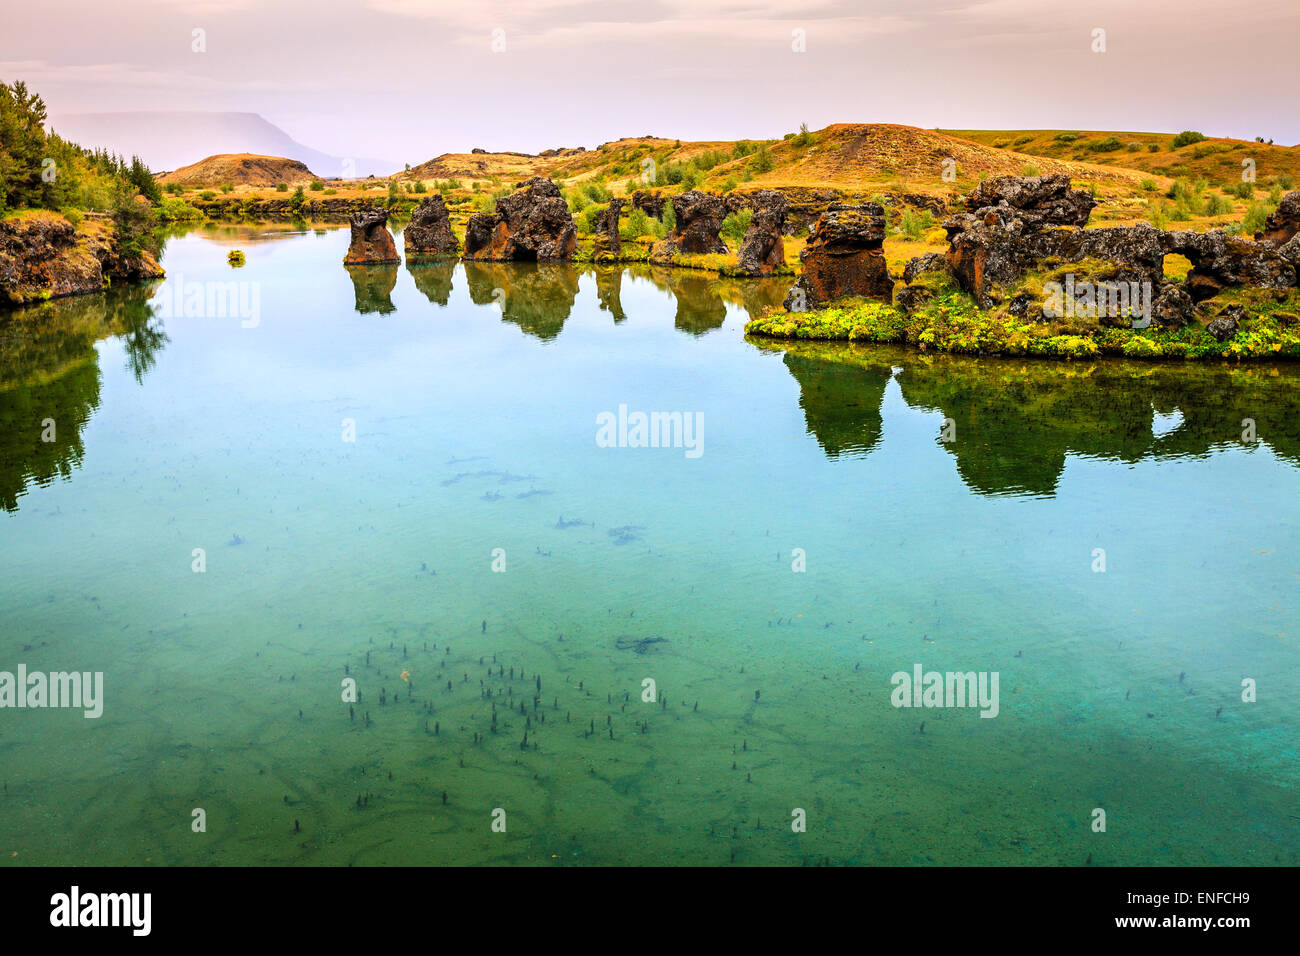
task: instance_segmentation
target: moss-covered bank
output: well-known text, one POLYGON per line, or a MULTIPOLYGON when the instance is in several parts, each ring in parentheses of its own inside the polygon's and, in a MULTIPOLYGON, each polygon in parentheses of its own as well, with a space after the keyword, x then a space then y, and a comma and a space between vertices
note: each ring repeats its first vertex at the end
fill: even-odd
POLYGON ((1006 307, 988 312, 978 307, 972 297, 956 288, 946 275, 934 273, 917 280, 928 283, 933 297, 907 312, 896 304, 846 298, 825 309, 797 313, 773 310, 746 324, 746 335, 791 339, 907 344, 923 350, 963 354, 1076 359, 1103 356, 1167 360, 1208 359, 1300 359, 1300 291, 1288 290, 1284 295, 1271 290, 1244 288, 1229 290, 1201 305, 1203 314, 1212 315, 1231 305, 1241 306, 1239 328, 1231 338, 1221 341, 1196 320, 1181 328, 1115 328, 1087 322, 1062 323, 1012 315, 1006 307))

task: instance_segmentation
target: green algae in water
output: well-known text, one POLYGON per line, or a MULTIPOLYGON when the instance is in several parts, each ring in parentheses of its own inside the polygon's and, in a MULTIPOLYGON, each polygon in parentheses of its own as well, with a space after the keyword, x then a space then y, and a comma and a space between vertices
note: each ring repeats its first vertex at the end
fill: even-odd
MULTIPOLYGON (((666 270, 457 264, 371 272, 338 268, 347 231, 263 233, 248 228, 216 237, 248 252, 239 280, 260 283, 260 320, 150 317, 145 288, 52 303, 5 318, 0 343, 0 668, 103 670, 107 702, 98 721, 64 710, 0 711, 4 795, 0 856, 14 864, 772 864, 1108 864, 1296 864, 1300 847, 1294 804, 1297 672, 1297 369, 1004 362, 845 346, 746 344, 740 330, 787 282, 702 281, 666 270), (705 453, 596 446, 595 416, 618 407, 701 412, 705 453), (1000 711, 893 708, 890 675, 913 668, 1000 673, 1000 711), (38 440, 47 410, 60 424, 54 443, 38 440), (1245 677, 1259 681, 1259 702, 1241 702, 1245 677), (1107 810, 1106 834, 1089 829, 1096 807, 1107 810), (207 833, 190 830, 196 807, 207 811, 207 833), (206 550, 206 572, 192 572, 193 548, 206 550), (1240 440, 1245 418, 1255 421, 1258 442, 1240 440), (806 811, 807 832, 791 830, 794 809, 806 811)), ((174 237, 164 254, 169 282, 230 281, 212 238, 174 237)))

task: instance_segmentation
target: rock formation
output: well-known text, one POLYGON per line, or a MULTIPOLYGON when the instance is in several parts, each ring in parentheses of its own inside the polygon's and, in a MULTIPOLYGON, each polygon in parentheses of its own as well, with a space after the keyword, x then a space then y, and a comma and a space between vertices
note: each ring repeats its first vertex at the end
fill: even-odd
POLYGON ((356 212, 350 219, 351 239, 344 263, 348 265, 377 264, 395 264, 400 262, 393 237, 387 227, 388 210, 378 207, 373 207, 356 212))
POLYGON ((456 256, 459 252, 459 243, 452 230, 443 196, 435 194, 424 199, 413 212, 411 219, 404 232, 404 245, 408 260, 414 257, 456 256))
POLYGON ((630 198, 633 208, 642 210, 646 215, 658 220, 662 220, 664 208, 668 197, 642 190, 635 190, 630 198))
POLYGON ((781 193, 771 190, 759 190, 745 196, 753 211, 749 226, 744 236, 739 254, 739 269, 751 276, 770 275, 785 264, 783 235, 789 203, 781 193))
POLYGON ((594 231, 595 237, 593 255, 596 262, 617 260, 621 254, 621 239, 619 229, 619 221, 621 209, 624 202, 623 198, 613 198, 597 222, 594 231))
POLYGON ((576 228, 570 211, 558 188, 551 180, 541 177, 534 177, 516 186, 514 192, 498 201, 496 213, 473 215, 467 223, 464 258, 492 261, 554 261, 570 259, 576 250, 576 228))
POLYGON ((819 306, 841 296, 858 295, 891 301, 893 286, 883 255, 885 224, 884 210, 875 202, 859 205, 833 204, 819 217, 801 254, 802 274, 787 296, 785 306, 788 311, 801 311, 819 306))
POLYGON ((696 190, 691 190, 671 199, 676 221, 674 231, 652 249, 652 260, 661 261, 669 259, 676 253, 701 254, 726 254, 729 250, 719 233, 723 220, 728 213, 740 207, 741 202, 696 190))
POLYGON ((88 220, 80 230, 60 216, 49 214, 0 221, 0 306, 17 306, 31 301, 103 291, 110 278, 131 281, 163 277, 163 272, 152 254, 143 251, 137 256, 121 256, 116 247, 113 231, 106 222, 88 220))
MULTIPOLYGON (((1082 228, 1096 202, 1084 192, 1070 190, 1068 178, 1062 177, 1006 177, 981 183, 965 202, 968 210, 943 222, 950 241, 946 264, 959 285, 987 309, 1003 302, 1008 287, 1028 272, 1042 268, 1049 261, 1055 265, 1093 261, 1108 263, 1108 282, 1149 284, 1153 302, 1153 319, 1159 324, 1183 324, 1192 319, 1191 304, 1212 298, 1226 288, 1245 285, 1280 290, 1297 286, 1296 264, 1300 249, 1270 241, 1255 242, 1217 230, 1206 232, 1160 230, 1144 223, 1129 227, 1082 228), (1164 257, 1173 253, 1190 259, 1193 267, 1181 287, 1164 282, 1164 257)), ((1289 211, 1266 225, 1266 234, 1286 239, 1289 211)), ((1011 312, 1023 315, 1032 304, 1027 297, 1010 302, 1011 312)))
POLYGON ((1276 210, 1267 217, 1262 231, 1255 234, 1255 240, 1270 241, 1280 247, 1286 244, 1300 232, 1300 189, 1288 193, 1283 197, 1276 210))

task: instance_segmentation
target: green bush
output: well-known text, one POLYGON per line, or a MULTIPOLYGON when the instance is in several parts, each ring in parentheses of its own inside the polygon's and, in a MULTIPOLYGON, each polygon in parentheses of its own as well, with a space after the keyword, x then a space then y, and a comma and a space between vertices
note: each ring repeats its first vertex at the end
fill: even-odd
POLYGON ((1249 200, 1253 198, 1254 192, 1254 183, 1242 181, 1236 184, 1232 189, 1232 193, 1240 198, 1249 200))
POLYGON ((761 174, 771 171, 775 166, 775 162, 770 152, 764 144, 757 151, 749 167, 756 173, 761 174))
POLYGON ((1153 153, 1158 152, 1160 147, 1158 143, 1150 143, 1147 147, 1148 152, 1153 153))
POLYGON ((159 207, 159 219, 169 222, 200 219, 204 218, 204 214, 195 207, 179 198, 172 197, 163 199, 159 207))
POLYGON ((634 207, 629 214, 620 224, 620 237, 625 240, 632 241, 644 235, 653 233, 650 219, 642 209, 634 207))
POLYGON ((1119 150, 1123 148, 1123 144, 1116 136, 1110 136, 1103 140, 1093 143, 1089 143, 1086 148, 1092 152, 1109 152, 1119 150))
POLYGON ((199 193, 200 198, 206 201, 213 201, 216 197, 216 193, 211 190, 205 190, 199 193))
POLYGON ((222 192, 226 193, 230 193, 235 189, 234 184, 230 182, 225 183, 221 184, 220 188, 222 192))
POLYGON ((903 212, 900 222, 900 230, 907 239, 914 241, 920 241, 934 224, 933 215, 927 210, 917 211, 908 209, 903 212))
POLYGON ((1064 132, 1054 136, 1055 140, 1062 143, 1071 143, 1080 139, 1080 134, 1076 133, 1064 132))
POLYGON ((752 218, 752 209, 744 208, 725 217, 719 231, 719 235, 725 240, 738 245, 742 240, 752 218))
POLYGON ((321 191, 325 188, 323 181, 319 180, 313 180, 310 184, 309 188, 313 191, 321 191))
POLYGON ((1276 207, 1273 203, 1259 202, 1251 202, 1248 207, 1242 223, 1242 230, 1247 233, 1252 234, 1262 229, 1267 216, 1273 212, 1276 207))
POLYGON ((1211 195, 1205 204, 1204 214, 1210 217, 1224 215, 1234 211, 1234 205, 1230 200, 1218 195, 1211 195))
POLYGON ((277 192, 288 192, 288 184, 284 182, 279 182, 275 188, 277 192))
POLYGON ((1172 142, 1172 149, 1178 149, 1184 146, 1200 142, 1206 139, 1204 135, 1197 131, 1188 130, 1179 133, 1174 138, 1172 142))

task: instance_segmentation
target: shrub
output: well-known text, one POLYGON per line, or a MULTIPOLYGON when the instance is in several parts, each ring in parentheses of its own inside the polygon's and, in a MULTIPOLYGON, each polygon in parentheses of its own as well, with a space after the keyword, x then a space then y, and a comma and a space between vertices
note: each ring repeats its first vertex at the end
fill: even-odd
POLYGON ((1236 184, 1231 190, 1232 194, 1240 198, 1249 200, 1253 198, 1254 192, 1254 183, 1242 181, 1236 184))
POLYGON ((234 184, 230 182, 225 183, 221 184, 220 188, 222 192, 226 193, 230 193, 235 189, 234 184))
POLYGON ((1148 152, 1155 153, 1159 151, 1159 143, 1150 143, 1147 147, 1148 152))
POLYGON ((1157 188, 1157 184, 1155 180, 1150 178, 1144 178, 1140 184, 1142 190, 1148 192, 1154 192, 1157 188))
POLYGON ((1266 218, 1276 207, 1271 203, 1251 202, 1248 207, 1242 223, 1242 231, 1251 234, 1262 230, 1266 218))
POLYGON ((313 191, 321 191, 324 189, 324 185, 323 181, 317 180, 313 180, 310 184, 309 188, 313 191))
POLYGON ((907 239, 915 241, 921 240, 929 229, 933 227, 934 223, 933 215, 927 210, 917 211, 909 209, 903 212, 900 222, 900 230, 907 239))
POLYGON ((216 197, 216 193, 211 190, 204 190, 199 194, 200 198, 206 201, 213 201, 216 197))
POLYGON ((719 231, 721 237, 734 243, 739 244, 748 228, 752 217, 752 209, 744 208, 725 217, 719 231))
POLYGON ((1041 175, 1039 167, 1033 164, 1027 164, 1022 167, 1021 176, 1026 177, 1035 177, 1041 175))
POLYGON ((1109 152, 1119 150, 1123 148, 1123 144, 1116 136, 1110 136, 1103 140, 1093 143, 1089 143, 1086 148, 1090 151, 1095 152, 1109 152))
POLYGON ((775 162, 770 152, 764 144, 757 150, 751 163, 751 167, 754 172, 761 174, 771 171, 775 167, 775 162))
POLYGON ((566 201, 569 208, 572 213, 580 213, 590 205, 590 201, 584 192, 580 189, 573 189, 566 196, 566 201))
POLYGON ((1077 133, 1063 132, 1054 137, 1057 142, 1066 143, 1071 143, 1080 139, 1080 134, 1077 133))
POLYGON ((414 183, 412 191, 417 194, 423 194, 427 192, 427 188, 423 180, 418 180, 414 183))
POLYGON ((275 187, 276 192, 288 192, 288 184, 284 182, 279 182, 275 187))
POLYGON ((1173 138, 1172 145, 1172 149, 1178 149, 1184 146, 1200 142, 1206 138, 1203 134, 1197 131, 1188 130, 1179 133, 1173 138))
POLYGON ((1136 142, 1131 142, 1127 144, 1127 150, 1130 152, 1140 152, 1143 144, 1136 142))
POLYGON ((171 197, 163 200, 159 207, 159 219, 169 222, 204 218, 204 214, 192 205, 179 198, 171 197))
POLYGON ((622 239, 631 241, 651 232, 650 221, 644 210, 634 207, 627 217, 621 222, 619 232, 622 239))
POLYGON ((756 151, 757 147, 751 141, 745 140, 739 140, 734 144, 732 154, 733 158, 742 158, 750 155, 756 151))
POLYGON ((1230 200, 1218 195, 1212 195, 1206 203, 1205 207, 1204 214, 1211 217, 1228 214, 1234 211, 1234 205, 1230 200))

